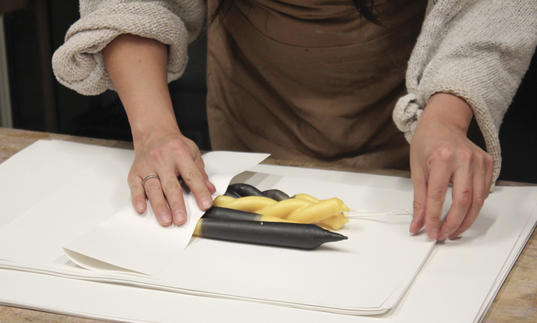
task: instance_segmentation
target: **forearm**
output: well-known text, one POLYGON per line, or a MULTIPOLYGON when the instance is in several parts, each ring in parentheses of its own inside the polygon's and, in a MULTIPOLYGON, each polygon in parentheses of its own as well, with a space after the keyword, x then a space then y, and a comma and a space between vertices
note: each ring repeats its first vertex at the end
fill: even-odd
POLYGON ((133 137, 135 148, 139 143, 148 139, 152 134, 165 132, 170 133, 179 133, 167 84, 167 63, 168 59, 167 46, 157 41, 132 35, 121 35, 115 39, 103 50, 103 54, 106 68, 120 97, 128 117, 133 137))
POLYGON ((187 64, 187 44, 194 40, 202 28, 205 15, 205 0, 156 0, 152 1, 134 0, 130 1, 118 0, 80 0, 80 8, 81 18, 70 27, 66 34, 64 43, 55 52, 52 59, 53 72, 59 82, 83 95, 96 95, 115 87, 103 63, 102 50, 121 35, 130 34, 153 39, 169 47, 167 66, 167 82, 174 80, 181 76, 187 64))
POLYGON ((166 45, 154 40, 131 35, 122 35, 114 39, 103 51, 105 66, 126 110, 133 136, 135 156, 128 178, 133 205, 140 214, 146 210, 146 197, 150 201, 152 209, 161 225, 168 227, 172 222, 179 226, 186 221, 186 209, 181 186, 177 177, 181 177, 194 195, 199 206, 203 211, 211 207, 211 194, 216 190, 207 178, 199 150, 196 144, 181 134, 176 121, 167 85, 168 50, 166 45))

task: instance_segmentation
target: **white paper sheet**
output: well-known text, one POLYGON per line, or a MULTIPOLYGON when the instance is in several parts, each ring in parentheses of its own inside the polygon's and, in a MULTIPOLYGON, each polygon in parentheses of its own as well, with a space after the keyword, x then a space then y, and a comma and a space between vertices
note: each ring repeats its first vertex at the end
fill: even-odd
MULTIPOLYGON (((315 251, 307 251, 258 246, 195 238, 187 249, 173 248, 174 235, 146 229, 148 224, 142 220, 134 222, 131 214, 121 212, 65 247, 69 250, 123 268, 147 274, 171 286, 223 296, 249 298, 309 308, 315 307, 323 310, 359 314, 376 314, 386 311, 396 304, 427 257, 434 244, 426 239, 425 234, 410 240, 408 230, 411 216, 400 217, 391 222, 352 219, 340 233, 349 236, 348 240, 326 245, 315 251)), ((411 194, 403 191, 371 188, 290 177, 280 178, 276 183, 271 176, 264 175, 267 183, 257 185, 261 189, 268 189, 273 184, 292 195, 306 191, 322 198, 334 197, 334 193, 345 201, 351 209, 408 209, 411 194)), ((73 260, 85 267, 85 260, 76 256, 73 260)))
MULTIPOLYGON (((112 264, 108 268, 148 274, 149 278, 139 283, 156 289, 160 286, 225 297, 245 298, 337 312, 377 314, 388 310, 396 304, 425 260, 433 245, 424 236, 409 240, 408 228, 409 218, 391 223, 360 220, 353 220, 342 233, 349 235, 349 240, 327 245, 319 250, 312 252, 197 239, 185 250, 182 245, 191 238, 190 228, 161 228, 152 216, 140 216, 132 209, 128 200, 128 189, 123 183, 130 164, 130 159, 116 158, 106 150, 100 152, 84 145, 75 151, 85 162, 79 164, 80 170, 58 189, 48 193, 0 229, 0 258, 16 263, 48 268, 52 265, 60 265, 65 260, 61 247, 66 246, 70 250, 102 261, 83 262, 85 266, 103 271, 103 263, 112 264), (400 269, 394 273, 390 271, 395 267, 400 269), (349 298, 349 287, 354 291, 349 298)), ((260 188, 278 187, 290 193, 308 192, 321 198, 337 196, 344 199, 351 208, 374 210, 409 209, 411 192, 325 182, 300 178, 265 176, 260 188)), ((234 173, 252 167, 262 159, 264 155, 215 152, 204 155, 207 170, 219 193, 223 193, 234 173)), ((32 161, 36 163, 55 156, 55 150, 69 150, 72 145, 56 142, 36 154, 28 151, 27 168, 32 169, 32 161)), ((201 210, 190 204, 190 219, 201 216, 201 210)), ((52 162, 46 170, 49 174, 62 172, 52 162)), ((100 280, 113 278, 97 275, 100 280)), ((74 257, 81 265, 83 260, 74 257)))
MULTIPOLYGON (((437 245, 401 302, 394 310, 377 318, 392 322, 474 322, 482 319, 525 244, 532 232, 537 220, 537 186, 525 187, 497 187, 489 196, 480 215, 470 229, 464 233, 462 239, 437 245)), ((345 183, 359 182, 371 187, 380 187, 405 190, 413 188, 410 180, 398 177, 300 168, 269 165, 257 165, 252 171, 288 176, 300 175, 317 178, 327 181, 335 181, 345 183)), ((251 173, 247 177, 259 177, 259 174, 251 173)))
MULTIPOLYGON (((236 323, 265 322, 332 322, 336 323, 423 322, 476 322, 490 300, 489 287, 499 288, 495 280, 487 278, 474 285, 474 275, 466 275, 468 268, 479 267, 495 258, 500 258, 511 264, 516 258, 516 252, 507 256, 500 253, 481 253, 481 247, 488 245, 493 247, 512 244, 514 250, 521 250, 537 218, 534 207, 529 203, 537 194, 536 188, 504 188, 511 191, 525 201, 512 218, 494 222, 490 227, 485 220, 484 228, 489 227, 488 232, 501 232, 505 227, 509 233, 515 228, 521 228, 519 237, 508 235, 498 243, 495 234, 478 235, 475 230, 470 235, 475 235, 472 243, 466 247, 459 246, 456 252, 451 252, 451 244, 439 245, 397 308, 383 315, 372 317, 359 317, 299 309, 245 301, 206 297, 201 297, 141 288, 134 288, 124 285, 106 284, 24 272, 0 269, 0 303, 89 317, 132 322, 232 322, 236 323), (532 213, 527 226, 521 225, 521 220, 528 212, 532 213), (465 254, 478 256, 468 258, 465 254), (474 301, 467 305, 468 298, 474 301), (481 307, 474 305, 481 302, 481 307), (460 262, 461 254, 464 261, 460 262)), ((498 204, 514 205, 503 197, 503 188, 487 205, 493 211, 498 204)), ((491 264, 487 270, 498 273, 498 277, 507 274, 508 267, 495 267, 491 264)), ((348 174, 359 180, 362 174, 348 174)), ((362 178, 365 182, 369 174, 362 178)), ((380 179, 389 181, 390 177, 380 179)))
MULTIPOLYGON (((45 276, 23 272, 0 270, 0 302, 10 303, 71 313, 81 313, 85 315, 128 320, 164 321, 175 322, 179 316, 186 321, 200 320, 210 322, 224 321, 243 322, 295 322, 299 321, 322 322, 369 322, 382 320, 388 322, 470 321, 480 316, 508 270, 530 233, 535 221, 537 189, 533 188, 511 188, 502 188, 490 196, 480 217, 463 239, 437 246, 432 256, 415 280, 405 297, 397 308, 384 315, 372 318, 354 317, 300 310, 241 301, 189 296, 131 287, 85 282, 46 275, 45 276)), ((13 162, 4 168, 7 162, 0 166, 2 184, 5 174, 10 175, 20 187, 0 185, 7 197, 5 203, 13 212, 7 213, 0 212, 0 225, 9 223, 35 206, 35 200, 46 205, 42 200, 51 199, 59 191, 49 192, 46 186, 28 187, 28 205, 15 203, 21 190, 34 183, 36 177, 31 174, 19 175, 22 170, 38 169, 29 162, 22 168, 17 167, 23 162, 13 162)), ((389 189, 406 189, 412 186, 408 180, 392 177, 269 166, 261 165, 253 169, 280 175, 306 176, 310 178, 347 183, 361 183, 368 186, 389 189)), ((0 246, 10 243, 12 247, 17 248, 26 243, 31 234, 23 235, 12 235, 14 240, 2 242, 0 246)), ((47 174, 44 179, 65 183, 65 178, 47 174)), ((65 255, 57 258, 55 264, 65 262, 65 255)), ((41 149, 48 144, 30 148, 29 151, 41 149)), ((106 155, 119 152, 106 148, 106 155)), ((94 161, 88 154, 86 166, 94 161)), ((6 267, 7 262, 2 261, 0 267, 6 267)), ((251 180, 264 176, 256 174, 251 180)), ((40 162, 49 160, 40 156, 40 162)), ((91 221, 96 225, 102 221, 91 221)), ((128 202, 128 193, 124 197, 128 202)))
MULTIPOLYGON (((83 240, 93 247, 107 252, 112 258, 105 256, 100 259, 116 266, 143 273, 150 273, 169 266, 171 260, 177 257, 190 241, 197 222, 204 213, 198 206, 192 193, 184 193, 185 204, 188 216, 186 222, 181 226, 172 225, 168 227, 163 227, 159 225, 149 204, 146 213, 139 216, 130 203, 125 203, 122 209, 106 219, 100 226, 101 230, 99 235, 89 234, 83 238, 77 237, 77 241, 83 240)), ((256 165, 268 156, 268 154, 252 153, 235 153, 223 151, 206 153, 202 157, 206 166, 206 172, 216 189, 214 196, 223 194, 232 178, 237 174, 256 165)), ((99 182, 99 176, 92 176, 92 181, 99 182)), ((64 247, 68 242, 74 239, 64 240, 64 247)), ((87 230, 93 226, 86 226, 87 230)), ((74 247, 74 251, 81 252, 74 247)))
POLYGON ((129 203, 129 194, 125 184, 132 153, 127 150, 77 144, 68 142, 41 140, 1 164, 0 173, 2 180, 0 190, 3 197, 0 216, 0 248, 0 258, 26 262, 51 263, 64 255, 62 247, 66 239, 72 239, 84 233, 90 227, 101 222, 129 203))
MULTIPOLYGON (((39 140, 2 163, 0 169, 0 192, 1 200, 0 227, 15 218, 55 192, 59 191, 66 185, 77 183, 84 189, 83 183, 79 183, 75 177, 80 172, 95 167, 97 163, 109 163, 110 167, 103 167, 101 175, 105 177, 111 175, 112 180, 120 176, 126 176, 128 170, 127 166, 132 157, 132 152, 122 149, 115 149, 91 145, 83 145, 69 142, 52 140, 39 140)), ((107 188, 110 183, 105 182, 103 186, 107 188)), ((124 185, 125 179, 119 184, 124 185)))
MULTIPOLYGON (((86 232, 90 228, 110 218, 120 210, 131 213, 134 222, 150 222, 145 228, 164 232, 172 230, 158 226, 154 217, 144 217, 139 215, 131 208, 130 197, 126 180, 134 152, 128 150, 95 146, 61 141, 51 141, 41 140, 1 164, 0 171, 2 182, 0 193, 5 197, 1 207, 6 209, 0 215, 0 258, 29 262, 48 264, 63 256, 63 245, 86 232)), ((269 154, 249 153, 240 153, 231 158, 230 152, 209 152, 202 157, 208 165, 208 174, 215 183, 218 192, 222 192, 235 174, 255 165, 266 158, 269 154)), ((189 241, 196 222, 202 214, 190 193, 185 196, 185 200, 190 210, 190 220, 180 228, 175 227, 176 245, 185 246, 189 241)))

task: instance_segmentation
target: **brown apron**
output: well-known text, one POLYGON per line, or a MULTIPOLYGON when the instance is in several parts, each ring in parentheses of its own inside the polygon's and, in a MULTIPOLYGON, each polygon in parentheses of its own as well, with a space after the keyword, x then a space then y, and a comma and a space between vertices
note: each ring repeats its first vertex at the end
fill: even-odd
MULTIPOLYGON (((420 28, 427 1, 395 1, 377 0, 374 10, 383 26, 376 25, 360 17, 351 0, 234 0, 208 28, 207 84, 208 88, 207 109, 212 149, 268 152, 279 159, 336 163, 349 167, 364 168, 408 168, 409 147, 403 136, 394 126, 391 116, 396 99, 403 94, 406 65, 420 28)), ((215 0, 209 0, 210 13, 215 6, 215 0)))

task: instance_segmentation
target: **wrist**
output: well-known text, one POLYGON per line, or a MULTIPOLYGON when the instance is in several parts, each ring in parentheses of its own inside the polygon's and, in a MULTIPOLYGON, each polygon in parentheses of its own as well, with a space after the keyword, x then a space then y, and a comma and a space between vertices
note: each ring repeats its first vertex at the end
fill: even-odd
POLYGON ((422 118, 428 119, 428 122, 439 123, 452 127, 465 133, 467 132, 473 116, 473 111, 467 102, 461 98, 455 95, 446 93, 437 93, 430 97, 423 114, 422 118))
POLYGON ((137 128, 132 130, 133 144, 135 149, 142 146, 146 145, 148 142, 157 141, 161 138, 182 136, 182 135, 177 125, 169 124, 167 125, 157 124, 152 126, 143 127, 137 126, 137 128))
POLYGON ((158 138, 182 135, 176 121, 172 107, 168 109, 154 109, 155 111, 148 111, 137 118, 132 118, 129 115, 129 122, 131 126, 131 131, 133 139, 133 143, 135 148, 155 139, 158 138))

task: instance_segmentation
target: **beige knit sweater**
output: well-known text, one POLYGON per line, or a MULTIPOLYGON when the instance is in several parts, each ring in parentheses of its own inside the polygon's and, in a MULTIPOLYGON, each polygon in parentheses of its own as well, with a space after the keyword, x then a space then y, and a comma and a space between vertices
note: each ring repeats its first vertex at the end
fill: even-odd
MULTIPOLYGON (((399 99, 393 113, 394 122, 410 142, 418 120, 430 96, 437 92, 448 92, 465 99, 470 105, 485 140, 487 150, 494 159, 494 180, 498 177, 501 164, 501 156, 498 133, 504 114, 510 103, 528 66, 537 43, 537 0, 429 0, 426 16, 418 39, 408 64, 406 79, 408 94, 399 99)), ((204 0, 156 0, 152 1, 134 0, 80 0, 81 18, 71 26, 66 35, 64 44, 55 52, 52 60, 54 72, 59 82, 84 95, 95 95, 114 87, 104 67, 101 51, 111 41, 120 34, 128 33, 155 39, 169 46, 168 81, 181 77, 187 62, 187 45, 198 35, 204 22, 205 10, 204 0)))

